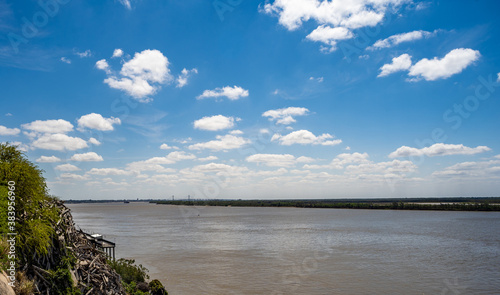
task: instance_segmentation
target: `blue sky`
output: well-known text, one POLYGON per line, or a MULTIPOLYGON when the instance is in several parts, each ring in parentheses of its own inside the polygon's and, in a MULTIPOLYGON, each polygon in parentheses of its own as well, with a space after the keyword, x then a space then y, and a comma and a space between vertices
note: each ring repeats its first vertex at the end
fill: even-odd
POLYGON ((340 198, 462 196, 497 196, 500 188, 500 115, 499 3, 495 1, 308 0, 280 1, 221 0, 211 1, 158 1, 152 0, 78 1, 72 0, 10 1, 0 0, 0 141, 16 143, 44 170, 51 193, 65 199, 180 198, 190 195, 195 198, 340 198))

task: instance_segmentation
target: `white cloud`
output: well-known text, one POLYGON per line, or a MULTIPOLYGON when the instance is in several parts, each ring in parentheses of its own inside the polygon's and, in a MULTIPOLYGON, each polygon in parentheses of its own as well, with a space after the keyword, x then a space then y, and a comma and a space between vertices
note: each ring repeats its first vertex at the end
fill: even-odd
POLYGON ((104 71, 108 74, 112 73, 109 65, 105 59, 102 59, 96 62, 96 68, 97 68, 104 71))
POLYGON ((364 163, 357 165, 350 165, 346 167, 346 173, 355 175, 378 174, 387 175, 391 177, 399 176, 400 178, 405 173, 410 173, 415 172, 418 167, 411 161, 407 161, 393 160, 393 161, 374 163, 364 163))
POLYGON ((391 158, 403 157, 422 156, 427 156, 431 157, 436 156, 459 155, 471 155, 486 152, 492 150, 486 146, 480 146, 473 148, 465 146, 462 144, 451 144, 437 143, 431 146, 419 149, 406 146, 402 146, 395 151, 388 155, 391 158))
POLYGON ((206 130, 211 131, 215 131, 227 129, 234 127, 234 121, 238 121, 240 119, 238 118, 230 117, 226 117, 222 115, 216 115, 214 116, 208 117, 204 117, 198 120, 194 121, 193 125, 195 129, 206 130))
POLYGON ((36 162, 43 163, 50 163, 61 162, 61 159, 57 157, 53 156, 42 156, 36 160, 36 162))
POLYGON ((225 175, 229 175, 233 176, 237 174, 241 174, 248 171, 248 168, 244 167, 233 166, 225 164, 217 163, 209 163, 207 164, 195 166, 190 170, 194 172, 209 173, 225 173, 225 175))
POLYGON ((404 42, 408 42, 424 38, 428 38, 435 35, 438 31, 431 32, 420 30, 398 34, 391 36, 385 39, 377 40, 372 46, 367 48, 369 50, 374 50, 384 48, 388 48, 393 47, 404 42))
POLYGON ((497 82, 500 82, 500 73, 498 73, 497 76, 497 82))
POLYGON ((188 147, 191 150, 198 150, 209 149, 215 151, 221 151, 240 148, 245 145, 250 143, 250 140, 241 137, 228 134, 223 136, 216 136, 216 140, 214 140, 202 143, 193 144, 188 147))
POLYGON ((175 171, 171 169, 164 167, 160 165, 172 164, 184 160, 191 160, 196 159, 195 155, 181 151, 175 151, 170 153, 164 157, 155 157, 142 161, 138 161, 127 164, 127 170, 138 172, 143 171, 153 171, 165 173, 175 171))
POLYGON ((91 170, 87 172, 87 174, 104 176, 107 175, 130 175, 134 172, 130 171, 128 171, 116 168, 92 168, 91 170))
POLYGON ((20 133, 20 129, 16 128, 9 128, 0 125, 0 135, 5 136, 14 136, 19 134, 20 133))
POLYGON ((285 145, 300 144, 304 145, 306 144, 331 146, 340 144, 343 141, 339 139, 337 140, 327 140, 333 138, 333 136, 327 133, 323 134, 319 136, 316 136, 311 132, 307 130, 299 130, 290 133, 284 136, 277 134, 273 135, 271 141, 278 140, 281 145, 285 145))
POLYGON ((74 51, 75 54, 81 58, 91 57, 92 56, 92 52, 90 50, 86 50, 83 52, 74 51))
MULTIPOLYGON (((268 14, 279 16, 279 23, 289 30, 295 30, 302 26, 302 23, 312 20, 316 21, 320 25, 315 31, 322 31, 321 27, 328 27, 348 29, 355 29, 374 26, 381 23, 387 10, 392 7, 396 8, 406 0, 360 0, 356 1, 344 0, 329 1, 325 0, 321 1, 317 0, 295 0, 291 1, 283 0, 276 0, 272 3, 268 3, 264 5, 262 11, 268 14)), ((328 44, 330 49, 323 48, 323 50, 334 50, 334 38, 327 38, 325 33, 317 33, 318 36, 311 37, 328 44)), ((348 34, 340 34, 341 38, 348 38, 348 34)))
POLYGON ((229 134, 234 135, 240 135, 244 134, 244 132, 240 130, 233 130, 229 132, 229 134))
POLYGON ((256 163, 261 163, 268 166, 285 167, 290 167, 295 165, 296 163, 296 159, 293 155, 287 154, 256 154, 248 157, 246 159, 247 162, 256 163))
POLYGON ((336 156, 329 164, 325 165, 304 165, 303 169, 343 169, 346 165, 353 164, 361 164, 372 163, 368 160, 369 156, 367 153, 360 153, 354 152, 356 153, 343 153, 336 156))
POLYGON ((174 146, 169 146, 169 145, 164 143, 164 145, 163 143, 160 147, 160 149, 164 150, 175 149, 179 149, 178 147, 174 146))
POLYGON ((91 138, 87 141, 92 144, 97 146, 101 145, 101 142, 100 142, 96 139, 92 137, 93 138, 91 138))
POLYGON ((260 134, 270 134, 270 133, 269 129, 265 128, 261 129, 259 131, 260 134))
POLYGON ((88 176, 84 175, 86 176, 70 173, 62 173, 58 178, 61 180, 76 180, 80 181, 83 180, 87 180, 89 179, 88 176))
POLYGON ((61 57, 60 59, 62 63, 63 62, 67 64, 71 64, 71 60, 65 57, 61 57))
POLYGON ((122 57, 124 53, 122 49, 115 49, 113 53, 112 58, 115 58, 122 57))
POLYGON ((307 157, 302 156, 298 158, 292 155, 288 154, 255 154, 246 158, 246 161, 252 163, 264 164, 264 165, 272 167, 290 167, 294 166, 298 163, 308 163, 314 161, 314 159, 307 157))
POLYGON ((23 129, 25 129, 40 133, 67 133, 73 130, 73 126, 70 122, 60 119, 58 120, 44 120, 46 121, 38 120, 29 123, 21 125, 23 129))
POLYGON ((37 148, 51 150, 63 151, 66 150, 71 151, 81 149, 88 147, 86 141, 80 138, 67 136, 66 134, 61 134, 57 133, 55 134, 45 134, 37 139, 32 143, 32 147, 37 148))
POLYGON ((110 118, 104 118, 101 114, 91 113, 91 114, 85 115, 79 118, 77 122, 80 129, 87 128, 103 131, 110 131, 114 130, 113 124, 121 125, 121 119, 112 117, 110 118))
POLYGON ((181 88, 188 84, 188 80, 191 75, 193 74, 197 74, 198 72, 199 71, 195 68, 188 70, 185 67, 178 76, 176 80, 177 85, 176 86, 176 87, 181 88))
POLYGON ((386 0, 370 1, 366 0, 356 1, 341 1, 343 0, 333 1, 301 0, 289 1, 285 0, 275 0, 274 3, 265 4, 263 8, 264 12, 270 14, 277 14, 279 17, 279 23, 290 30, 294 30, 300 27, 304 21, 313 19, 320 24, 329 24, 335 26, 344 26, 350 28, 358 28, 368 26, 373 26, 381 22, 385 12, 391 6, 396 6, 406 1, 398 0, 386 0))
POLYGON ((281 124, 286 125, 296 122, 297 121, 293 118, 296 116, 302 116, 306 115, 309 111, 307 108, 299 107, 287 107, 289 108, 285 108, 273 110, 269 110, 263 113, 262 116, 264 117, 268 117, 270 121, 276 121, 277 124, 281 124))
POLYGON ((213 161, 218 159, 218 157, 214 156, 207 156, 209 157, 202 158, 198 158, 198 161, 203 161, 201 162, 209 161, 213 161))
POLYGON ((222 97, 226 97, 231 100, 237 100, 241 98, 242 97, 248 97, 249 95, 249 91, 242 88, 242 87, 237 86, 229 87, 231 86, 226 86, 221 88, 217 88, 213 90, 205 90, 202 94, 197 97, 197 99, 209 98, 213 97, 215 98, 222 97))
POLYGON ((343 27, 335 27, 333 28, 329 26, 321 25, 314 30, 308 35, 305 37, 308 39, 315 42, 322 42, 330 47, 324 49, 332 53, 336 49, 336 45, 338 40, 344 40, 353 38, 354 34, 348 29, 343 27))
POLYGON ((119 2, 129 10, 131 10, 131 5, 130 0, 118 0, 119 2))
POLYGON ((441 59, 435 57, 431 60, 425 58, 419 61, 410 68, 409 75, 419 78, 423 78, 428 81, 432 81, 440 79, 446 79, 453 75, 461 72, 471 64, 479 59, 480 55, 480 51, 469 49, 459 48, 451 51, 441 59))
POLYGON ((75 161, 85 162, 96 161, 103 161, 103 157, 94 152, 87 152, 89 153, 74 154, 70 159, 70 160, 75 161))
POLYGON ((458 163, 454 165, 448 167, 440 171, 435 171, 431 176, 442 178, 454 178, 465 179, 463 178, 472 179, 479 179, 483 181, 489 178, 493 178, 496 182, 500 177, 500 161, 496 160, 486 160, 488 161, 472 162, 466 162, 458 163))
POLYGON ((77 171, 81 170, 81 169, 71 164, 63 164, 55 167, 55 171, 56 170, 67 172, 77 171))
POLYGON ((149 102, 151 99, 147 96, 154 94, 159 89, 161 84, 170 82, 173 78, 168 67, 169 63, 168 59, 160 51, 148 49, 134 55, 132 59, 124 63, 120 72, 120 77, 111 74, 109 66, 105 60, 101 60, 96 63, 97 67, 105 71, 110 76, 103 81, 112 88, 122 90, 140 102, 149 102))
POLYGON ((378 77, 383 77, 393 73, 396 72, 410 69, 412 63, 411 58, 411 56, 407 54, 403 54, 399 56, 392 59, 392 63, 390 64, 384 64, 380 69, 381 71, 378 77))

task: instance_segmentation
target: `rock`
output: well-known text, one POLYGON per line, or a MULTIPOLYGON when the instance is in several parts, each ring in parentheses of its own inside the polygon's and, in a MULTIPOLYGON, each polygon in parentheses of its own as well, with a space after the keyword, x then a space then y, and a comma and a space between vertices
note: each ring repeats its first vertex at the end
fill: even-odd
POLYGON ((12 287, 8 285, 10 281, 7 277, 7 276, 3 270, 0 274, 0 294, 5 295, 15 295, 15 293, 12 287))

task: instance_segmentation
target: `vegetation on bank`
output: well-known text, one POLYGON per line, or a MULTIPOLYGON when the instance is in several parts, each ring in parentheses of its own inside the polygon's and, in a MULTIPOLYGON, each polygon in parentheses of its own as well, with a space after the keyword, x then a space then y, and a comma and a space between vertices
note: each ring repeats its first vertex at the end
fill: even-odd
POLYGON ((2 270, 7 270, 7 263, 14 262, 17 267, 15 288, 16 294, 33 294, 37 292, 31 272, 36 266, 43 270, 47 284, 51 286, 51 294, 81 294, 80 290, 73 287, 73 281, 70 274, 70 270, 74 265, 75 260, 70 251, 59 251, 60 245, 55 230, 60 214, 60 209, 54 205, 55 199, 48 195, 48 191, 42 170, 28 160, 23 153, 14 146, 7 144, 0 143, 0 226, 2 230, 0 252, 2 254, 1 263, 2 270), (16 233, 15 246, 15 259, 8 259, 6 248, 7 232, 16 233), (8 223, 7 216, 9 207, 15 208, 15 227, 8 223))
POLYGON ((146 294, 157 295, 168 295, 168 293, 163 286, 160 281, 155 279, 148 284, 146 281, 149 279, 148 270, 144 266, 135 264, 135 260, 131 259, 125 259, 121 258, 121 259, 114 261, 110 261, 108 262, 115 271, 120 275, 122 279, 122 283, 126 291, 131 295, 142 295, 146 294))
POLYGON ((309 208, 330 208, 353 209, 378 209, 407 210, 435 210, 458 211, 500 211, 500 198, 419 198, 413 199, 361 199, 363 200, 347 199, 317 200, 203 200, 151 201, 151 203, 171 205, 200 206, 223 206, 246 207, 286 207, 309 208))
MULTIPOLYGON (((61 202, 54 197, 49 196, 43 172, 39 167, 29 161, 25 155, 14 146, 0 143, 0 269, 6 271, 13 261, 16 266, 16 281, 14 291, 18 294, 23 295, 40 294, 63 295, 92 294, 103 294, 100 290, 88 287, 80 289, 74 279, 73 272, 78 261, 72 244, 68 242, 71 238, 67 234, 67 229, 72 228, 72 219, 62 219, 70 211, 61 202), (7 233, 16 233, 15 244, 15 258, 9 257, 10 246, 7 233), (9 211, 15 211, 15 226, 8 223, 9 211), (39 284, 42 279, 44 284, 39 284)), ((156 279, 147 284, 147 271, 144 267, 135 265, 135 260, 120 260, 108 263, 121 276, 123 285, 128 294, 135 295, 149 294, 156 295, 164 295, 168 294, 160 282, 156 279)), ((125 294, 121 290, 119 294, 125 294)))

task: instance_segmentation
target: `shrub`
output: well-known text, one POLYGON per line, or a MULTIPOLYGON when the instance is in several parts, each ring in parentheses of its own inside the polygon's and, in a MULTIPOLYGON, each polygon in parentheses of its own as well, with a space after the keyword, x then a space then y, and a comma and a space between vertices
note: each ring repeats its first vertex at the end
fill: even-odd
POLYGON ((147 274, 148 270, 141 265, 135 265, 135 260, 131 259, 126 259, 122 258, 115 261, 109 261, 110 266, 119 274, 124 282, 128 284, 132 282, 145 282, 145 280, 149 279, 149 275, 147 274))
POLYGON ((149 286, 151 290, 151 295, 168 295, 168 293, 162 284, 159 280, 155 279, 149 283, 149 286))

